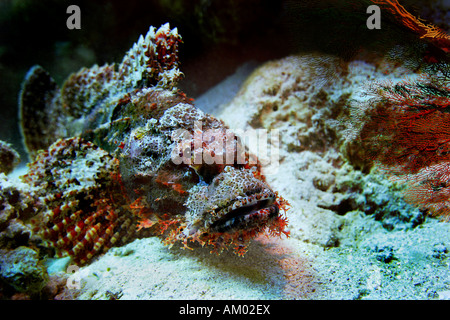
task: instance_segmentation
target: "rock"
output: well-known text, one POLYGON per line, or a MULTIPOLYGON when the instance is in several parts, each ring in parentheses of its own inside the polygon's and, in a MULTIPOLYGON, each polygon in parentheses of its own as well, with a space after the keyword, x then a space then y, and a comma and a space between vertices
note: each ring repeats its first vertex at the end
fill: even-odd
POLYGON ((23 246, 10 251, 1 250, 0 280, 13 288, 17 291, 31 293, 39 292, 45 285, 48 280, 48 275, 45 267, 39 260, 37 252, 30 248, 24 247, 23 246))
MULTIPOLYGON (((353 100, 364 101, 365 97, 360 93, 368 81, 393 78, 404 75, 405 69, 393 68, 389 74, 382 72, 386 65, 375 66, 362 61, 344 62, 337 57, 315 53, 292 56, 266 63, 255 70, 232 101, 218 109, 218 116, 233 128, 246 130, 251 129, 279 130, 280 146, 270 145, 278 149, 280 158, 276 174, 270 174, 270 165, 262 168, 268 182, 290 202, 292 208, 288 213, 291 235, 308 242, 325 246, 337 246, 346 235, 340 232, 344 221, 339 217, 356 210, 361 211, 382 222, 384 229, 412 228, 423 222, 424 214, 403 201, 400 187, 376 173, 370 173, 368 160, 351 134, 353 129, 348 127, 348 107, 353 100)), ((247 147, 258 156, 257 150, 250 143, 247 147)))
POLYGON ((341 82, 340 78, 347 71, 337 58, 330 56, 315 54, 317 55, 292 56, 282 59, 269 62, 256 69, 246 81, 238 94, 234 99, 219 116, 233 128, 246 129, 250 127, 270 129, 277 128, 283 136, 283 146, 290 151, 299 151, 307 149, 323 150, 324 146, 329 144, 336 136, 336 129, 331 129, 340 123, 328 121, 340 113, 348 93, 343 94, 332 88, 337 84, 341 82))
POLYGON ((394 258, 394 250, 392 246, 384 246, 382 247, 375 247, 374 251, 376 252, 376 256, 375 256, 377 260, 382 262, 387 263, 391 262, 394 258))
POLYGON ((28 245, 29 241, 35 242, 39 242, 39 238, 33 238, 31 227, 28 223, 35 215, 40 205, 37 198, 28 186, 15 179, 11 179, 0 172, 0 248, 6 248, 10 249, 28 245))
POLYGON ((448 256, 449 251, 447 247, 444 243, 438 243, 433 246, 432 251, 433 251, 431 256, 434 258, 442 260, 446 257, 448 256))
POLYGON ((14 168, 18 165, 20 161, 20 157, 18 153, 13 149, 11 145, 5 142, 0 140, 0 173, 3 173, 8 174, 13 171, 14 168))
POLYGON ((420 210, 405 202, 403 198, 403 193, 404 187, 387 179, 383 176, 375 171, 368 174, 364 174, 358 170, 354 170, 349 165, 344 165, 341 169, 336 171, 335 183, 333 187, 334 201, 329 203, 321 203, 320 206, 331 209, 341 215, 345 215, 348 211, 359 210, 368 215, 373 215, 376 221, 380 221, 386 230, 403 229, 409 229, 414 228, 424 222, 425 218, 425 214, 420 210))

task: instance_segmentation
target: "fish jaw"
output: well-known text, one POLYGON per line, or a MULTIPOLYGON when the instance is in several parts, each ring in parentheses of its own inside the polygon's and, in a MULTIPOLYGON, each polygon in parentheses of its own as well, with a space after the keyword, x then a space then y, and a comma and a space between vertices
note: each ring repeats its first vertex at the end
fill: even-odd
POLYGON ((196 241, 204 245, 209 245, 214 248, 210 251, 218 254, 229 247, 234 245, 234 251, 239 255, 244 255, 251 240, 266 231, 272 234, 279 235, 284 234, 288 237, 289 233, 286 229, 287 220, 284 216, 283 212, 287 211, 288 203, 274 192, 259 177, 255 168, 237 168, 230 166, 226 166, 222 173, 216 176, 210 184, 197 189, 191 193, 186 203, 188 209, 186 213, 186 224, 182 239, 185 244, 189 241, 196 241))

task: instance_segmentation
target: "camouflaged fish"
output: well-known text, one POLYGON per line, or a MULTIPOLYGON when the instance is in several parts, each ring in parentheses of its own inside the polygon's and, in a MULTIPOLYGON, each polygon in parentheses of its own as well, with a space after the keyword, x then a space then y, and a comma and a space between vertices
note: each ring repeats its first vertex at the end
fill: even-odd
POLYGON ((287 203, 265 183, 258 164, 212 161, 194 161, 196 155, 205 153, 215 159, 226 154, 236 155, 241 149, 240 140, 229 132, 223 122, 194 107, 193 100, 175 88, 182 75, 178 68, 178 46, 181 40, 176 28, 172 30, 166 23, 157 30, 151 27, 145 38, 141 36, 119 64, 110 64, 85 68, 70 76, 60 88, 45 70, 38 66, 33 67, 26 76, 20 97, 20 119, 24 142, 33 161, 29 166, 29 173, 22 179, 33 187, 41 198, 40 213, 34 221, 35 229, 60 254, 67 254, 82 264, 112 246, 119 245, 139 236, 160 235, 166 244, 181 243, 190 248, 190 242, 213 246, 212 251, 219 253, 231 245, 240 256, 245 253, 250 240, 266 230, 275 235, 287 234, 284 213, 287 203), (190 138, 194 135, 202 137, 200 143, 190 138))

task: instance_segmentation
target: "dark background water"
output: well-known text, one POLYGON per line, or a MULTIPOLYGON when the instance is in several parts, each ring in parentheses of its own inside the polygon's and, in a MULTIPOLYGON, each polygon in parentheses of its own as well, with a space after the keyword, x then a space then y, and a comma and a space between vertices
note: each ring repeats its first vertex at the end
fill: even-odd
MULTIPOLYGON (((190 96, 195 98, 226 77, 234 73, 237 67, 248 61, 260 62, 283 57, 291 53, 317 51, 338 55, 345 60, 351 59, 365 47, 381 52, 392 45, 393 39, 399 40, 399 28, 383 15, 382 30, 368 30, 366 26, 368 0, 244 0, 141 0, 113 1, 99 0, 93 1, 39 0, 0 0, 0 120, 0 139, 12 143, 24 159, 26 158, 19 131, 17 102, 22 80, 31 66, 39 64, 50 72, 60 85, 68 75, 84 66, 116 62, 120 62, 124 54, 138 38, 140 34, 145 34, 151 25, 157 27, 167 22, 178 29, 183 38, 183 43, 180 48, 181 69, 186 77, 178 86, 190 96), (67 15, 66 10, 70 4, 77 4, 81 10, 81 30, 69 30, 66 26, 67 15), (392 38, 393 30, 397 36, 392 38)), ((417 1, 412 1, 410 9, 418 9, 417 1)))

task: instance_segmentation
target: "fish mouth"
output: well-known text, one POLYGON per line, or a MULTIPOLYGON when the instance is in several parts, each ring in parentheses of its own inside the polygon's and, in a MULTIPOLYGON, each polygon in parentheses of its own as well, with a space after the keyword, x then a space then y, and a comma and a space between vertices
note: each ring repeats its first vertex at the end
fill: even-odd
POLYGON ((266 223, 279 214, 279 206, 275 203, 276 197, 273 193, 270 193, 265 195, 260 194, 237 198, 229 205, 225 208, 220 209, 216 209, 216 213, 221 216, 210 225, 210 231, 221 233, 226 232, 233 232, 239 229, 247 229, 256 228, 266 223))

